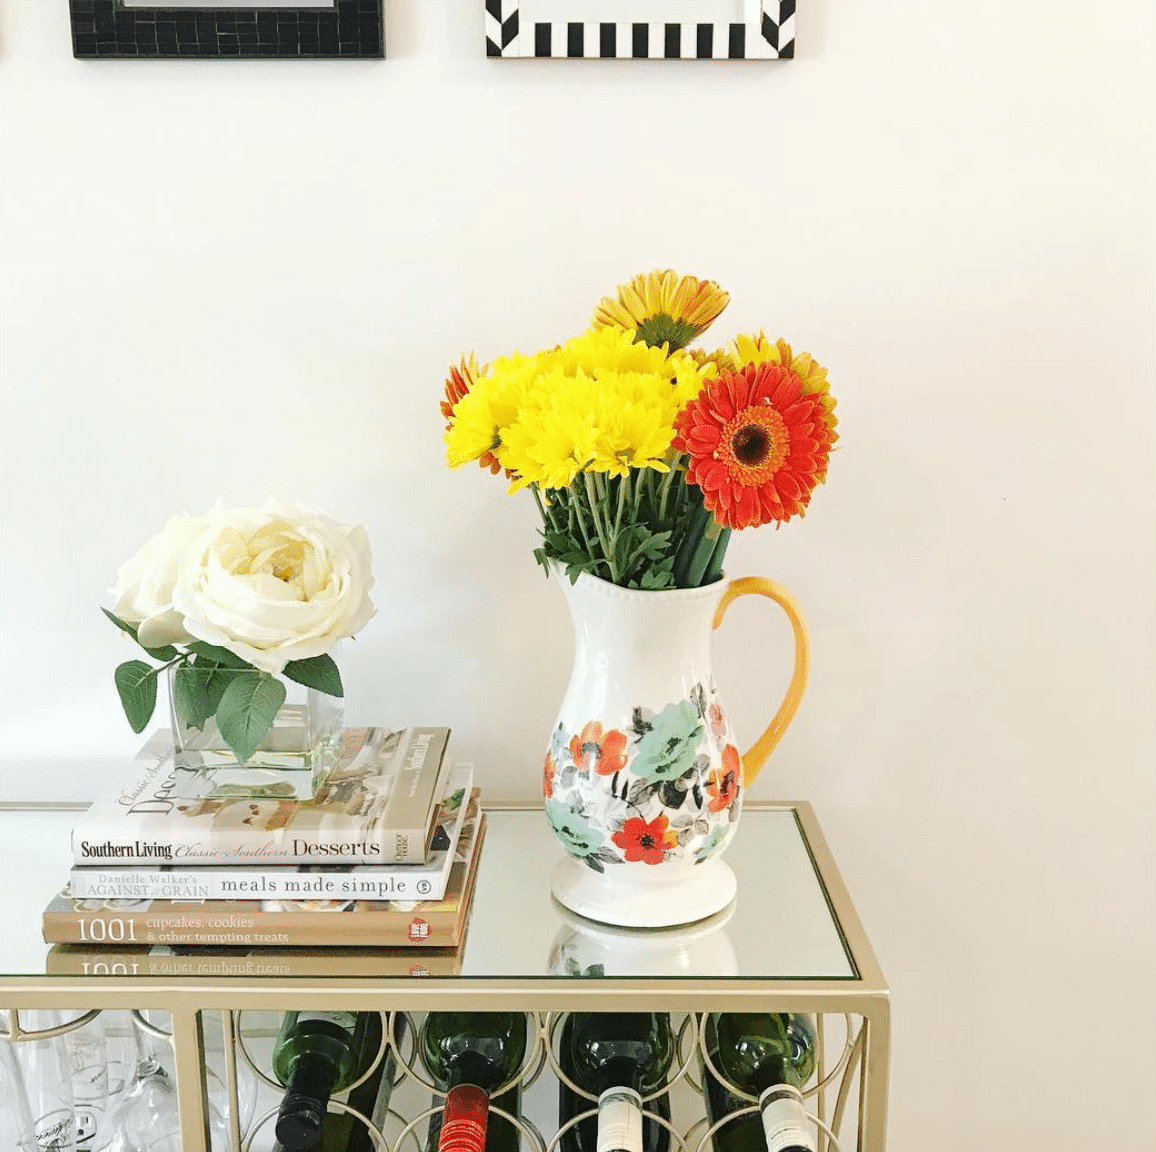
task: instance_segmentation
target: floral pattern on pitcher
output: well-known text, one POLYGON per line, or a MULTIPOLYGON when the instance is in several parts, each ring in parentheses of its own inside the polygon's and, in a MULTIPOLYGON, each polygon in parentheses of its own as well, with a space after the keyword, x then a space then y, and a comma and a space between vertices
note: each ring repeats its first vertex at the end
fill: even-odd
POLYGON ((596 718, 586 721, 577 732, 569 732, 561 721, 554 730, 543 764, 543 791, 547 816, 558 839, 569 854, 599 873, 611 864, 658 865, 677 856, 692 857, 697 865, 720 854, 737 822, 741 805, 741 759, 715 688, 696 684, 689 698, 669 703, 656 711, 635 705, 627 722, 616 727, 596 718))

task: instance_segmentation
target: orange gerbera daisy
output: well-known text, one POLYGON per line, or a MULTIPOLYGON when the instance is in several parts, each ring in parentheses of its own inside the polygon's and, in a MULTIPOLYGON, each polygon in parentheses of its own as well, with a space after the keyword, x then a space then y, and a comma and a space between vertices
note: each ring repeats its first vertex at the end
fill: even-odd
MULTIPOLYGON (((486 369, 479 370, 475 354, 471 353, 468 358, 464 354, 458 365, 451 365, 445 384, 445 399, 440 402, 440 409, 447 422, 447 429, 458 403, 472 388, 486 369)), ((492 452, 487 451, 478 458, 478 464, 496 474, 501 470, 501 466, 492 452)))
POLYGON ((729 807, 737 796, 741 769, 741 761, 737 748, 732 744, 727 744, 723 751, 720 769, 712 771, 706 785, 706 791, 711 798, 708 806, 710 811, 717 812, 729 807))
POLYGON ((623 850, 626 862, 642 862, 653 865, 662 863, 665 851, 677 846, 678 836, 676 831, 668 826, 666 815, 659 815, 655 820, 648 822, 638 816, 626 821, 621 831, 613 834, 611 838, 616 845, 623 850))
POLYGON ((804 394, 800 377, 782 364, 766 362, 707 381, 700 394, 677 415, 674 447, 689 454, 688 478, 702 490, 704 505, 724 527, 741 528, 786 520, 804 512, 814 487, 825 478, 833 431, 818 394, 804 394))
POLYGON ((577 768, 582 771, 594 768, 599 775, 612 775, 625 766, 627 737, 623 732, 615 730, 604 733, 600 722, 593 721, 585 725, 580 735, 572 737, 569 747, 571 755, 577 768))
MULTIPOLYGON (((838 439, 834 397, 830 394, 827 370, 808 353, 795 354, 788 342, 782 339, 770 341, 762 331, 753 336, 740 335, 731 343, 729 353, 725 350, 718 354, 727 357, 727 361, 716 361, 722 369, 737 371, 749 364, 771 362, 783 365, 800 378, 803 395, 816 395, 823 407, 824 415, 830 431, 830 440, 832 444, 838 439)), ((819 480, 825 479, 825 472, 819 480)))

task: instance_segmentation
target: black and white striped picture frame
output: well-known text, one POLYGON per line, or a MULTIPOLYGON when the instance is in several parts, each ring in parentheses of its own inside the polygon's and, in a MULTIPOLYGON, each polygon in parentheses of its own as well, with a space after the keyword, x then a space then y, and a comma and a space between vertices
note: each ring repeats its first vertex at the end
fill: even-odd
POLYGON ((794 57, 796 0, 731 0, 730 5, 716 0, 703 0, 696 15, 696 0, 668 0, 671 20, 653 20, 656 9, 664 7, 653 0, 618 0, 615 21, 591 20, 584 0, 485 0, 486 55, 499 58, 659 59, 768 60, 794 57), (719 19, 719 10, 732 9, 733 18, 719 19))

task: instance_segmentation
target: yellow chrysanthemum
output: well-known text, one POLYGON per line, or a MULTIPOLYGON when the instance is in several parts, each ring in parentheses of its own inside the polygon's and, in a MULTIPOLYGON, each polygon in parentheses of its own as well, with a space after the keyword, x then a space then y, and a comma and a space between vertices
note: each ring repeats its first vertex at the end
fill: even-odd
POLYGON ((594 322, 596 326, 614 326, 636 330, 638 340, 650 346, 659 347, 666 343, 672 350, 681 349, 704 332, 729 303, 729 294, 716 283, 687 275, 680 278, 672 269, 640 275, 617 289, 617 297, 605 297, 596 308, 594 322))
POLYGON ((456 402, 444 437, 449 465, 455 467, 481 459, 496 449, 501 442, 500 430, 517 416, 517 392, 504 377, 496 374, 499 365, 514 362, 523 362, 530 358, 516 355, 498 362, 488 371, 474 379, 469 391, 456 402))
POLYGON ((533 355, 499 358, 457 403, 446 438, 449 463, 456 465, 490 452, 512 476, 512 491, 533 483, 544 489, 567 487, 584 470, 623 475, 634 467, 668 471, 676 414, 700 392, 704 376, 690 356, 635 343, 633 332, 619 328, 594 329, 554 349, 533 355))

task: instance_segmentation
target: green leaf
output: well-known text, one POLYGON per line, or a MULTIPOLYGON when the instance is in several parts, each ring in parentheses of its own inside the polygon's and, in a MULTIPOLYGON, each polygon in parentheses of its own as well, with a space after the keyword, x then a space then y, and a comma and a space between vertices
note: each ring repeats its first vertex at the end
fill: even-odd
POLYGON ((226 685, 224 677, 214 675, 219 666, 209 663, 185 663, 173 669, 173 699, 178 716, 187 727, 199 729, 213 716, 226 685), (219 684, 213 685, 214 677, 219 684), (212 691, 212 687, 218 687, 217 691, 212 691))
POLYGON ((201 641, 196 641, 188 645, 188 650, 199 657, 204 657, 226 668, 252 669, 254 666, 226 648, 201 641))
POLYGON ((240 669, 222 664, 208 656, 195 656, 192 663, 204 677, 203 682, 206 695, 205 706, 207 719, 215 715, 221 699, 231 680, 236 676, 252 670, 246 668, 240 669))
MULTIPOLYGON (((123 620, 110 611, 102 607, 101 611, 120 629, 131 636, 133 640, 140 644, 137 627, 123 620)), ((141 645, 147 653, 155 659, 163 661, 173 660, 179 653, 177 649, 170 645, 157 648, 149 648, 141 645)))
POLYGON ((673 577, 669 565, 662 568, 654 568, 645 570, 640 578, 639 587, 643 590, 661 590, 675 587, 673 577))
POLYGON ((221 735, 241 764, 247 762, 257 749, 272 726, 277 713, 286 698, 286 687, 271 675, 254 670, 232 674, 216 712, 216 722, 221 735))
POLYGON ((117 667, 114 678, 125 714, 134 732, 140 734, 148 724, 155 710, 157 695, 157 670, 142 661, 135 660, 123 663, 117 667))
POLYGON ((283 674, 292 681, 335 697, 343 697, 343 687, 338 667, 330 655, 325 654, 311 658, 289 662, 284 666, 283 674))
POLYGON ((102 607, 101 610, 106 617, 110 620, 120 629, 129 635, 135 640, 137 639, 137 631, 136 627, 128 623, 109 610, 102 607))

